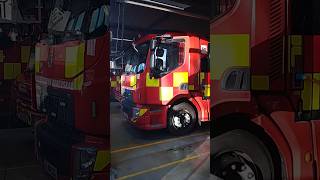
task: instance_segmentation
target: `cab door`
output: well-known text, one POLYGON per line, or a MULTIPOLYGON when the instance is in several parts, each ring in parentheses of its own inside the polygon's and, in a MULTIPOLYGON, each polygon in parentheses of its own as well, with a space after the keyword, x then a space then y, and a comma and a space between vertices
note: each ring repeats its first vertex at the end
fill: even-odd
POLYGON ((320 45, 320 11, 320 2, 316 0, 305 2, 297 0, 293 0, 291 6, 291 36, 288 37, 289 43, 289 72, 292 74, 290 87, 298 91, 296 94, 300 97, 296 109, 296 121, 301 122, 310 122, 313 148, 313 157, 306 159, 313 163, 315 174, 318 176, 313 179, 320 179, 320 163, 319 165, 320 158, 320 51, 319 53, 320 45))
POLYGON ((201 58, 200 65, 199 82, 201 95, 202 97, 202 104, 204 107, 204 111, 203 120, 210 120, 210 92, 211 94, 210 87, 210 60, 208 56, 206 55, 201 58))

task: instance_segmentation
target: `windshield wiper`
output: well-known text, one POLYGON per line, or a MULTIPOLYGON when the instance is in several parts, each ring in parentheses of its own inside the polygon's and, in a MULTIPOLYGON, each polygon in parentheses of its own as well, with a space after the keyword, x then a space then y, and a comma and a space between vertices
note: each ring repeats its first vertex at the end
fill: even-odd
POLYGON ((135 44, 132 44, 134 50, 138 53, 139 53, 138 49, 136 48, 135 44))

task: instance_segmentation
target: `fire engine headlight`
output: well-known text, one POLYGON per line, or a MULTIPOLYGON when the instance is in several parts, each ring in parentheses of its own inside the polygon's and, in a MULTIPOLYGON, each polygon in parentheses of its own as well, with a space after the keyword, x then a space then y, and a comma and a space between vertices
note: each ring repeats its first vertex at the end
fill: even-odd
POLYGON ((132 109, 134 117, 139 117, 144 115, 147 111, 147 109, 143 108, 133 108, 133 111, 132 109))
POLYGON ((95 163, 97 153, 97 149, 93 147, 79 147, 81 148, 77 148, 75 153, 74 160, 74 180, 89 180, 93 171, 93 170, 95 163))

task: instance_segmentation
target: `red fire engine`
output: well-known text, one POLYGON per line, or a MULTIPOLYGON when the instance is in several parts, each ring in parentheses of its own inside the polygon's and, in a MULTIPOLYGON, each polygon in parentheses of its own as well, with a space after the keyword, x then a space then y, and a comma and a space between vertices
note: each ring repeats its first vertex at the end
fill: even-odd
POLYGON ((212 125, 211 132, 212 136, 211 153, 211 173, 222 179, 261 179, 265 180, 278 179, 320 179, 320 140, 319 136, 320 130, 320 75, 320 22, 320 5, 318 0, 307 1, 295 0, 215 0, 213 6, 215 15, 211 25, 211 102, 212 125))
POLYGON ((15 100, 17 95, 15 89, 15 81, 27 67, 29 60, 30 49, 30 45, 18 42, 14 42, 10 41, 9 37, 4 38, 4 32, 0 39, 2 45, 0 45, 0 105, 1 109, 0 113, 0 117, 2 121, 1 126, 5 127, 13 125, 14 115, 16 106, 16 102, 15 100), (9 122, 3 122, 6 118, 9 122))
POLYGON ((15 83, 16 115, 19 120, 26 124, 30 126, 33 126, 35 122, 40 120, 44 118, 44 115, 37 110, 36 105, 36 95, 34 73, 34 52, 32 47, 31 45, 29 46, 22 46, 21 51, 21 55, 22 59, 26 58, 25 59, 24 61, 28 62, 28 65, 18 77, 16 78, 15 83))
POLYGON ((47 118, 45 121, 41 121, 35 125, 35 140, 36 154, 47 173, 56 179, 108 179, 109 175, 110 159, 109 150, 110 146, 109 141, 109 88, 110 84, 109 77, 109 46, 110 42, 108 26, 109 10, 108 1, 82 0, 72 0, 70 1, 57 1, 55 9, 52 11, 48 27, 49 31, 49 38, 36 45, 35 72, 37 104, 39 110, 46 114, 47 118))
POLYGON ((142 129, 149 130, 168 128, 171 133, 179 135, 189 133, 195 126, 198 123, 209 120, 209 102, 210 90, 209 90, 208 43, 205 39, 189 34, 182 34, 169 33, 160 36, 152 35, 148 35, 134 42, 130 50, 124 54, 125 72, 121 77, 121 84, 123 100, 122 101, 122 109, 129 122, 142 129))

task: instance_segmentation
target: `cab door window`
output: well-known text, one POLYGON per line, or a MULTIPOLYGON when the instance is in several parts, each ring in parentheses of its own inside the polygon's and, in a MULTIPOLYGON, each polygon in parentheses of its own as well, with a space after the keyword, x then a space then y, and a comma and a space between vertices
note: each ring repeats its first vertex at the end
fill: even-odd
POLYGON ((141 44, 137 45, 133 45, 125 52, 124 57, 124 62, 126 63, 125 68, 125 72, 128 73, 140 74, 145 71, 147 55, 149 51, 149 40, 148 42, 141 44))
POLYGON ((216 19, 217 17, 221 16, 226 13, 232 9, 236 1, 237 0, 213 0, 213 4, 212 2, 213 8, 212 15, 212 19, 216 19))

